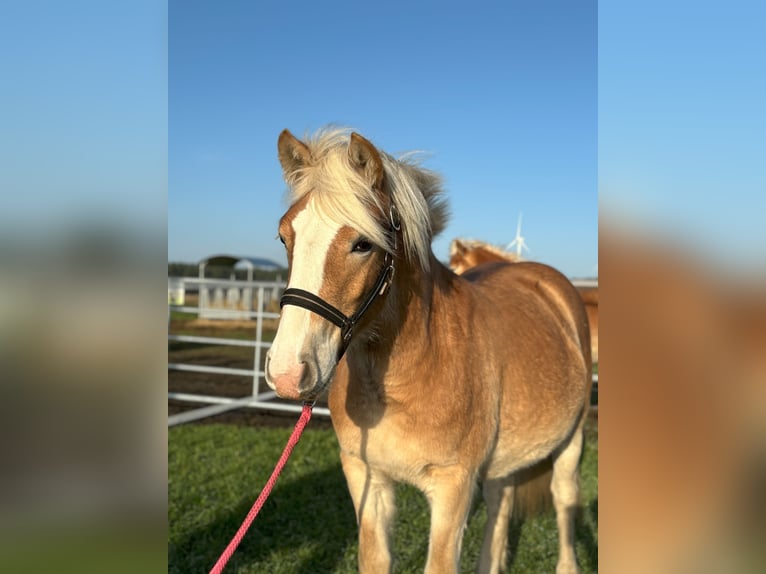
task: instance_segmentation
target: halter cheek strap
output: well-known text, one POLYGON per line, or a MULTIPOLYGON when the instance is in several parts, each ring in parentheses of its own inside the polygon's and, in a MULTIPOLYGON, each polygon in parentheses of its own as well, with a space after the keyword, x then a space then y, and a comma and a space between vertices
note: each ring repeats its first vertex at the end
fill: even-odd
MULTIPOLYGON (((285 290, 280 300, 280 308, 289 305, 297 306, 308 310, 326 319, 341 329, 342 342, 338 354, 337 361, 340 361, 348 346, 355 326, 374 301, 376 297, 385 293, 394 275, 394 260, 391 252, 386 252, 383 266, 374 285, 356 312, 349 317, 332 305, 313 293, 297 288, 289 288, 285 290)), ((401 227, 398 213, 393 203, 389 211, 390 221, 390 230, 394 238, 394 251, 397 247, 397 234, 401 227)))

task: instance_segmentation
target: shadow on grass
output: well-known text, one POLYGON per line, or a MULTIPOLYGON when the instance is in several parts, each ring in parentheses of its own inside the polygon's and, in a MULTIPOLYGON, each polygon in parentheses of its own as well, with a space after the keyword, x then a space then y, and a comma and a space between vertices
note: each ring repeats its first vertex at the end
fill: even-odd
MULTIPOLYGON (((252 572, 294 572, 300 574, 337 571, 349 545, 356 546, 357 530, 352 504, 341 468, 339 464, 332 468, 316 472, 298 479, 281 481, 277 485, 227 566, 227 572, 236 572, 240 567, 252 572)), ((208 572, 231 539, 248 513, 257 494, 250 500, 242 500, 236 508, 201 528, 193 530, 178 540, 170 541, 168 553, 169 573, 208 572)))
POLYGON ((598 497, 596 497, 577 515, 575 526, 575 537, 582 545, 585 551, 584 557, 589 563, 593 572, 598 571, 598 541, 596 537, 598 521, 598 497))
MULTIPOLYGON (((353 507, 339 463, 298 478, 282 477, 229 563, 226 571, 313 574, 319 572, 356 572, 357 530, 353 507)), ((245 494, 234 510, 223 512, 205 526, 190 530, 169 542, 168 559, 168 573, 208 572, 239 527, 258 493, 245 494)), ((421 572, 427 555, 429 518, 428 507, 423 496, 413 488, 400 486, 397 491, 397 522, 394 535, 395 572, 421 572)), ((598 568, 598 497, 585 504, 576 515, 575 521, 578 562, 584 572, 596 572, 598 568)), ((540 542, 539 538, 523 541, 522 530, 526 521, 511 520, 508 534, 509 570, 513 569, 521 545, 540 542)), ((484 515, 478 512, 481 503, 477 500, 472 506, 468 526, 476 539, 473 550, 469 550, 472 572, 478 559, 484 515)), ((544 524, 551 537, 544 544, 554 566, 557 552, 554 512, 550 510, 545 514, 527 521, 544 524)), ((516 565, 515 571, 525 570, 523 565, 516 565)))
MULTIPOLYGON (((531 518, 510 520, 507 543, 508 555, 507 572, 528 572, 549 571, 541 566, 541 559, 550 560, 549 568, 554 568, 558 558, 558 534, 554 509, 548 509, 541 515, 531 518), (540 546, 543 539, 529 532, 523 534, 528 522, 532 526, 532 532, 544 529, 547 533, 544 538, 544 548, 540 546), (530 570, 528 563, 534 555, 535 559, 535 570, 530 570), (530 543, 538 547, 530 553, 530 549, 522 547, 530 543), (524 557, 521 564, 516 563, 522 553, 524 557)), ((594 498, 587 505, 579 507, 574 511, 575 529, 575 547, 578 565, 583 573, 598 571, 598 554, 597 525, 598 499, 594 498)))

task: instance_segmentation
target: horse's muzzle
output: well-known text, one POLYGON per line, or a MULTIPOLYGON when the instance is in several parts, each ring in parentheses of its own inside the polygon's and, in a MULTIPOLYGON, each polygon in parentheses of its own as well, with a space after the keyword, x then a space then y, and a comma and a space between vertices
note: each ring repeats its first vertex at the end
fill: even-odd
POLYGON ((289 367, 282 372, 272 373, 270 357, 267 353, 265 368, 265 375, 266 381, 270 388, 275 391, 278 397, 287 400, 311 400, 314 396, 314 391, 318 386, 315 371, 308 362, 302 361, 289 367))

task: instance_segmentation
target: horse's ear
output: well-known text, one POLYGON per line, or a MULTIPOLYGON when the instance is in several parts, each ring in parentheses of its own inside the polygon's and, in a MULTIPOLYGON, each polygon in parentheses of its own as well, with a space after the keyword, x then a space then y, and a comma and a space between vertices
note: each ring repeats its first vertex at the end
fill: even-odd
POLYGON ((355 132, 350 134, 350 140, 348 149, 349 159, 352 166, 367 179, 373 189, 378 190, 382 188, 384 173, 383 163, 379 152, 369 141, 355 132))
POLYGON ((454 256, 455 255, 463 255, 466 251, 466 247, 462 240, 455 238, 452 242, 450 248, 450 254, 454 256))
POLYGON ((302 142, 296 138, 286 129, 281 132, 278 141, 278 155, 286 179, 288 183, 294 183, 296 172, 304 167, 309 163, 311 156, 309 148, 302 142))

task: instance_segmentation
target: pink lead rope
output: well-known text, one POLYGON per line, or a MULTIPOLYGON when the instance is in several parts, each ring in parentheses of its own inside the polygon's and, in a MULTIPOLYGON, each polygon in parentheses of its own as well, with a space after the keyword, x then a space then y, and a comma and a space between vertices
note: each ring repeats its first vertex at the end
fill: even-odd
POLYGON ((235 551, 263 505, 270 494, 281 472, 291 453, 301 436, 312 415, 313 402, 305 402, 299 419, 272 474, 238 530, 211 570, 209 574, 220 574, 235 551))

